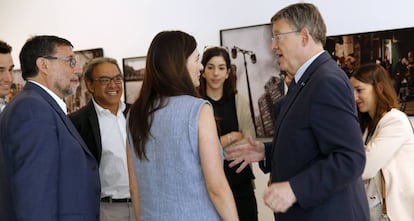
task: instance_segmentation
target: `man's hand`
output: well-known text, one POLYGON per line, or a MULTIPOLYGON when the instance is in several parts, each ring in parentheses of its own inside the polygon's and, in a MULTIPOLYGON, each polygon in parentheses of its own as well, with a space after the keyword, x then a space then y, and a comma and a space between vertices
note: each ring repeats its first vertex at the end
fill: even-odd
POLYGON ((285 212, 296 202, 296 198, 290 185, 289 182, 278 182, 280 183, 275 183, 271 184, 267 190, 265 190, 264 195, 264 201, 266 205, 276 213, 281 212, 285 212))
POLYGON ((235 146, 231 146, 225 149, 225 153, 227 161, 228 160, 234 160, 228 166, 232 167, 240 163, 241 163, 239 167, 235 172, 239 173, 247 166, 251 163, 253 162, 257 162, 264 159, 265 154, 265 150, 263 142, 255 141, 250 135, 247 139, 248 143, 235 146))

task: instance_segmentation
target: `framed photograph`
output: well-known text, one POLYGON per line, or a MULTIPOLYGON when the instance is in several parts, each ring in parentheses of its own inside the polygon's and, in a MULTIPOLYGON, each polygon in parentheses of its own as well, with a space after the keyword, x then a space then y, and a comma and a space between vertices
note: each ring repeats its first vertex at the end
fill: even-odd
POLYGON ((271 49, 271 41, 272 33, 270 24, 259 25, 230 29, 220 30, 221 45, 229 48, 232 59, 231 61, 233 66, 236 70, 237 84, 238 93, 248 99, 250 103, 250 108, 258 137, 271 137, 273 133, 274 123, 271 106, 279 97, 283 95, 283 90, 281 87, 282 78, 280 76, 280 72, 276 56, 271 49))
MULTIPOLYGON (((87 90, 82 74, 80 74, 80 83, 78 88, 77 89, 75 94, 65 98, 65 102, 67 106, 68 110, 68 114, 75 111, 87 104, 91 98, 92 97, 87 90)), ((74 52, 77 63, 77 65, 81 65, 80 66, 83 71, 83 68, 88 62, 94 58, 103 56, 103 49, 101 48, 95 48, 97 49, 92 49, 76 51, 74 52)))
POLYGON ((329 52, 336 61, 339 66, 347 72, 347 68, 346 60, 351 56, 356 60, 353 64, 353 70, 358 69, 361 64, 370 63, 377 63, 381 65, 388 71, 395 88, 396 92, 399 97, 401 104, 401 110, 410 116, 414 116, 414 40, 414 28, 405 28, 401 29, 385 30, 371 32, 349 34, 334 36, 328 36, 325 46, 325 50, 329 52))
MULTIPOLYGON (((65 102, 68 109, 68 113, 70 113, 77 110, 86 104, 90 100, 91 96, 87 90, 85 83, 83 79, 82 73, 79 73, 80 81, 79 87, 77 89, 75 94, 65 98, 65 102)), ((103 57, 103 48, 97 48, 95 49, 83 50, 74 52, 77 63, 81 68, 83 70, 84 65, 91 60, 96 57, 103 57)), ((13 72, 13 82, 10 93, 7 96, 7 100, 10 101, 24 86, 26 81, 22 79, 22 74, 20 69, 14 69, 13 72)))
POLYGON ((6 95, 6 101, 9 102, 18 92, 22 90, 26 82, 27 81, 23 80, 21 70, 19 69, 14 69, 12 73, 13 80, 10 91, 8 95, 6 95))
POLYGON ((140 57, 135 57, 125 58, 123 59, 124 85, 125 99, 126 103, 131 104, 136 100, 139 95, 140 90, 142 85, 142 83, 144 76, 144 72, 146 59, 145 55, 140 57))

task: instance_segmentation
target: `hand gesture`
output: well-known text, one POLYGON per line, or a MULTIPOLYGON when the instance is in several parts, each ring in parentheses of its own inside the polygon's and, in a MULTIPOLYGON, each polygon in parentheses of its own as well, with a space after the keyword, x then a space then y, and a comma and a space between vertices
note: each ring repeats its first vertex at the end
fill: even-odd
POLYGON ((265 153, 264 145, 262 142, 256 141, 250 136, 247 139, 248 143, 234 146, 231 146, 225 149, 226 159, 229 160, 234 160, 228 166, 232 167, 240 163, 241 163, 239 167, 235 172, 239 173, 248 165, 253 162, 257 162, 264 159, 265 153))
POLYGON ((269 187, 264 193, 264 201, 266 205, 276 213, 279 212, 285 212, 296 202, 296 198, 290 185, 289 182, 281 182, 279 183, 272 183, 269 187))

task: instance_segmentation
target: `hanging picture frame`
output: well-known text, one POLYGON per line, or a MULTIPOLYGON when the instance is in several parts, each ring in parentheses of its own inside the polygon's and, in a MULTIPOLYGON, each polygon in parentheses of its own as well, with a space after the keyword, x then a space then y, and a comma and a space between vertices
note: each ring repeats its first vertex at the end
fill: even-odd
MULTIPOLYGON (((86 87, 86 85, 84 81, 83 73, 79 73, 79 85, 77 89, 75 94, 67 97, 64 99, 67 106, 68 112, 69 113, 73 112, 79 109, 88 103, 92 96, 91 95, 88 91, 86 87)), ((91 49, 75 51, 74 52, 77 63, 80 67, 82 71, 84 67, 89 61, 90 61, 94 58, 103 56, 103 49, 101 48, 94 48, 96 49, 91 49)))
POLYGON ((14 69, 12 72, 12 74, 13 82, 12 82, 9 94, 6 95, 6 101, 9 102, 10 102, 13 97, 19 92, 22 90, 26 82, 22 77, 22 73, 20 69, 14 69))
POLYGON ((350 55, 355 59, 352 69, 357 70, 361 64, 372 63, 376 63, 384 67, 388 72, 399 99, 400 103, 400 110, 404 112, 410 117, 414 117, 414 41, 411 40, 414 38, 414 28, 400 28, 402 29, 382 30, 370 32, 356 33, 332 36, 328 36, 324 48, 331 54, 332 58, 336 60, 337 64, 347 72, 346 61, 350 55), (408 55, 411 50, 412 58, 408 55))
POLYGON ((244 27, 220 30, 220 35, 221 45, 229 48, 231 52, 231 62, 235 69, 237 80, 237 87, 238 93, 248 99, 257 137, 271 137, 273 133, 273 124, 272 105, 277 99, 283 95, 283 82, 280 76, 280 72, 275 53, 271 49, 271 39, 272 35, 271 28, 271 24, 262 24, 258 25, 244 27))
POLYGON ((123 58, 124 85, 124 90, 125 100, 127 104, 132 104, 136 100, 139 95, 140 90, 142 85, 143 77, 144 79, 144 74, 146 58, 145 56, 141 56, 139 57, 135 57, 123 58))

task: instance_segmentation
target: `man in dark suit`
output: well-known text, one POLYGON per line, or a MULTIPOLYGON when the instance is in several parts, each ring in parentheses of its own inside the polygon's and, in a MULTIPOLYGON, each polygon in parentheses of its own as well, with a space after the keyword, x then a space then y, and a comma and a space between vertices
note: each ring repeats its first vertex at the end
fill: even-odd
POLYGON ((101 194, 100 221, 135 221, 134 213, 131 201, 126 156, 126 122, 125 115, 128 109, 124 103, 120 101, 123 91, 123 77, 116 60, 108 57, 93 58, 84 69, 84 75, 85 83, 89 92, 93 97, 88 104, 79 110, 69 115, 70 118, 85 141, 88 147, 100 164, 99 168, 102 190, 101 194))
POLYGON ((27 82, 22 91, 14 97, 0 116, 0 220, 40 220, 45 221, 68 220, 99 220, 99 201, 100 187, 97 161, 90 152, 74 126, 66 115, 66 107, 63 98, 74 93, 79 83, 79 77, 76 73, 80 71, 75 60, 71 42, 55 36, 36 36, 29 39, 22 48, 20 58, 22 76, 27 82))
POLYGON ((272 142, 264 143, 250 139, 248 144, 228 148, 226 157, 233 160, 231 167, 243 161, 239 171, 249 164, 256 161, 265 160, 265 168, 270 169, 272 182, 264 194, 264 200, 266 204, 274 212, 276 221, 314 221, 327 220, 346 221, 369 221, 369 209, 361 177, 365 164, 365 154, 357 118, 357 114, 353 91, 346 75, 338 66, 328 53, 323 50, 326 37, 326 26, 318 10, 314 5, 306 3, 297 3, 289 6, 276 13, 271 19, 273 36, 272 41, 272 48, 278 56, 278 60, 281 70, 296 74, 287 94, 280 105, 275 124, 274 136, 272 142))

